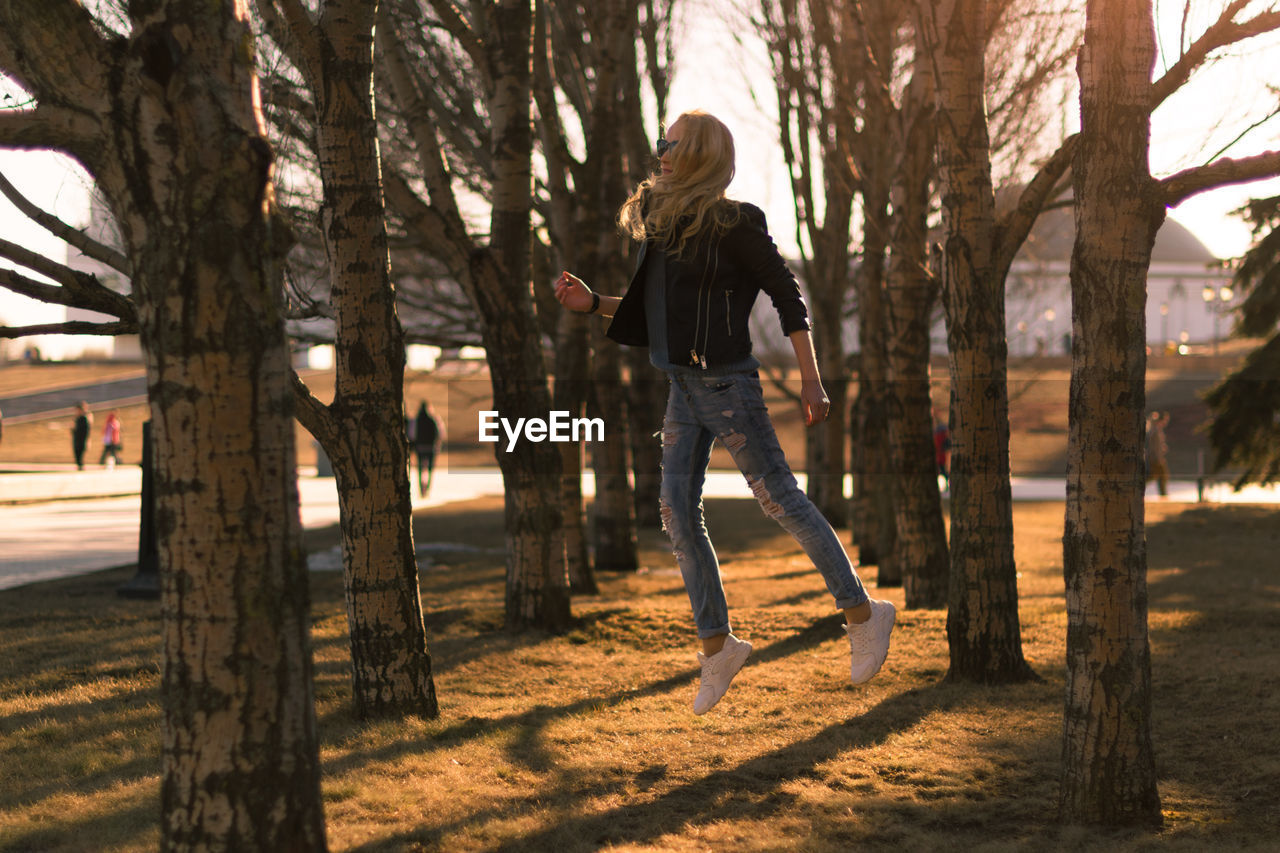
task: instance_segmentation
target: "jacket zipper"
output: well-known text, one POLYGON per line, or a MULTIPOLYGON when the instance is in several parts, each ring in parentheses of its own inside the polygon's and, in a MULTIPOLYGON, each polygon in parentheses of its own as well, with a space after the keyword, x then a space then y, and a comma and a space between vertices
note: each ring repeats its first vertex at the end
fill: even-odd
MULTIPOLYGON (((709 340, 711 321, 711 303, 712 299, 711 286, 718 272, 718 254, 717 247, 713 241, 712 250, 714 264, 710 281, 706 280, 706 263, 704 263, 703 281, 700 285, 698 298, 699 310, 699 315, 695 324, 694 352, 695 362, 705 371, 708 367, 706 360, 706 351, 709 346, 709 340), (702 355, 696 353, 699 331, 702 331, 702 355), (702 321, 704 299, 703 298, 704 286, 706 295, 705 300, 705 322, 702 321)), ((708 258, 707 264, 711 262, 712 258, 708 258)))
POLYGON ((732 337, 731 312, 731 296, 733 291, 730 289, 726 289, 725 293, 726 311, 726 327, 728 336, 732 337))
MULTIPOLYGON (((698 313, 695 319, 695 330, 693 346, 690 352, 692 364, 699 366, 705 371, 708 367, 705 356, 706 347, 709 341, 710 313, 710 304, 711 298, 710 287, 706 277, 707 267, 711 262, 710 255, 704 263, 704 269, 700 282, 697 300, 698 313), (706 309, 705 333, 703 335, 703 354, 698 354, 698 336, 704 325, 702 320, 704 305, 706 309), (704 301, 704 291, 707 296, 704 301)), ((718 256, 716 256, 716 270, 718 270, 718 256)))

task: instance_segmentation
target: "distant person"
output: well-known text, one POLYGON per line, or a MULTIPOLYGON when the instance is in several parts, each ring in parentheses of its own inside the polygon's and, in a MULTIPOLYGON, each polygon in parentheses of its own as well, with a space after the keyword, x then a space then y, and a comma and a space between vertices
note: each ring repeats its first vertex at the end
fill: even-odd
POLYGON ((951 444, 948 425, 945 421, 939 420, 933 431, 933 441, 935 453, 935 460, 939 476, 943 478, 944 483, 949 487, 949 452, 951 444))
POLYGON ((77 415, 74 422, 72 433, 73 452, 78 471, 84 469, 84 458, 90 433, 92 428, 92 418, 86 402, 82 401, 77 404, 77 415))
POLYGON ((1156 479, 1159 496, 1167 496, 1169 470, 1167 459, 1168 448, 1166 430, 1170 415, 1166 412, 1153 412, 1148 421, 1146 436, 1146 450, 1147 468, 1146 483, 1156 479))
POLYGON ((421 402, 413 423, 413 444, 418 460, 418 487, 420 496, 425 496, 430 489, 437 452, 441 442, 442 431, 429 403, 421 402))
POLYGON ((830 406, 814 355, 808 312, 794 277, 769 234, 763 212, 753 205, 728 199, 724 193, 735 171, 733 138, 727 126, 708 113, 693 110, 679 116, 657 143, 658 173, 641 182, 619 211, 618 224, 641 245, 636 270, 623 298, 603 295, 566 270, 555 283, 555 296, 567 310, 613 317, 607 336, 622 344, 648 347, 651 364, 666 372, 671 384, 663 431, 661 512, 693 611, 702 675, 692 710, 702 715, 722 698, 753 646, 733 635, 719 563, 705 526, 701 496, 713 443, 719 438, 745 476, 763 509, 797 540, 825 580, 836 608, 845 612, 844 633, 850 644, 850 676, 859 685, 878 673, 888 653, 896 613, 892 602, 871 600, 831 526, 795 482, 765 404, 746 320, 761 290, 769 295, 793 348, 802 377, 800 407, 808 427, 826 420, 830 406))
POLYGON ((103 449, 99 464, 107 464, 108 469, 122 463, 120 452, 123 448, 122 439, 122 428, 117 412, 113 411, 108 414, 104 425, 103 436, 103 449))

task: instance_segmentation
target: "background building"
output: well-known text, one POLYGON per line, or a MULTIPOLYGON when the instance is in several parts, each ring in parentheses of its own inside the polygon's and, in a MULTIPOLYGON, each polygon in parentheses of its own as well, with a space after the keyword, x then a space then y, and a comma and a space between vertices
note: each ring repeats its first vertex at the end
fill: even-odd
MULTIPOLYGON (((1233 320, 1231 312, 1239 297, 1231 289, 1231 271, 1185 225, 1167 217, 1156 238, 1148 274, 1147 339, 1152 353, 1207 352, 1230 333, 1233 320)), ((1074 234, 1073 210, 1068 206, 1042 213, 1013 263, 1006 284, 1006 332, 1010 358, 1070 354, 1071 313, 1070 266, 1074 234)), ((776 316, 767 298, 759 299, 750 321, 757 357, 782 365, 793 365, 792 350, 779 328, 776 316)), ((945 324, 940 303, 935 305, 931 337, 933 353, 946 354, 945 324)), ((844 318, 845 351, 858 352, 857 318, 844 318)), ((792 260, 791 268, 800 278, 801 264, 792 260)), ((827 318, 814 318, 814 322, 827 322, 827 318)))
MULTIPOLYGON (((1211 345, 1231 332, 1230 312, 1237 299, 1231 288, 1231 273, 1186 226, 1167 217, 1155 242, 1148 277, 1146 316, 1147 340, 1153 353, 1187 351, 1193 346, 1211 345)), ((1069 272, 1074 233, 1073 211, 1062 207, 1042 214, 1014 261, 1007 283, 1007 333, 1010 355, 1069 354, 1071 307, 1069 272)), ((945 333, 938 327, 939 341, 945 351, 945 333)))

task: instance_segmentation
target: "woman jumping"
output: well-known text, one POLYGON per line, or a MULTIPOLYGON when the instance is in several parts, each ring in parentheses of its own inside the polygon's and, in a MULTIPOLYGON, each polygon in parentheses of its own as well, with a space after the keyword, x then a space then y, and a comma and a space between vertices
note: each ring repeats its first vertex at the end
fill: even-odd
POLYGON ((661 172, 642 182, 622 206, 617 218, 624 231, 641 243, 637 268, 623 297, 602 296, 567 271, 554 283, 557 300, 569 310, 613 317, 607 335, 621 344, 649 347, 651 363, 669 374, 670 390, 663 430, 661 515, 689 596, 702 649, 698 656, 703 675, 692 709, 702 715, 719 701, 751 651, 751 644, 733 636, 718 561, 704 525, 702 491, 713 441, 718 438, 731 455, 767 515, 778 521, 801 545, 821 573, 837 607, 844 611, 851 652, 851 679, 857 685, 877 674, 887 655, 896 612, 891 602, 869 599, 833 529, 797 484, 783 455, 765 405, 746 323, 759 290, 769 295, 795 351, 802 379, 801 406, 808 427, 825 420, 829 408, 813 349, 807 310, 794 278, 769 235, 761 209, 725 198, 725 192, 735 172, 733 138, 727 127, 713 116, 697 110, 683 113, 656 144, 661 172))

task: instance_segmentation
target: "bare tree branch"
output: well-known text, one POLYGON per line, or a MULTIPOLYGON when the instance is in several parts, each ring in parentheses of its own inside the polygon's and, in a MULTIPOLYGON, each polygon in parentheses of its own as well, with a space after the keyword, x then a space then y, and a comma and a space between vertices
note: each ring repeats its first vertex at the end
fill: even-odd
POLYGON ((84 232, 67 224, 57 217, 45 211, 22 195, 7 179, 4 175, 0 173, 0 191, 19 211, 53 235, 77 249, 87 256, 109 266, 127 276, 131 274, 131 267, 127 258, 121 253, 91 238, 84 232))
POLYGON ((891 113, 897 110, 891 89, 894 70, 892 66, 892 57, 879 57, 874 49, 875 41, 864 17, 862 4, 855 3, 847 5, 847 19, 850 24, 855 25, 858 32, 855 44, 864 55, 860 57, 870 71, 864 75, 862 81, 866 87, 865 95, 869 98, 878 101, 878 106, 886 112, 891 113))
POLYGON ((387 203, 401 218, 408 233, 417 239, 417 246, 429 249, 464 286, 470 287, 470 257, 476 250, 460 218, 447 216, 433 206, 425 203, 396 169, 388 165, 385 175, 385 187, 387 203), (469 253, 461 250, 463 245, 472 247, 469 253))
POLYGON ((337 424, 328 407, 315 396, 295 370, 291 377, 291 386, 294 393, 295 415, 304 428, 323 445, 333 443, 339 439, 336 433, 337 424))
POLYGON ((994 253, 998 276, 1001 280, 1005 278, 1017 252, 1027 237, 1037 218, 1042 212, 1053 191, 1070 166, 1078 143, 1079 133, 1068 137, 1022 192, 1015 207, 997 220, 994 253))
POLYGON ((305 78, 311 91, 316 91, 321 77, 320 48, 316 25, 311 19, 309 12, 298 0, 255 0, 255 7, 262 19, 265 31, 305 78))
POLYGON ((0 268, 0 286, 13 292, 44 303, 66 305, 68 296, 62 287, 34 280, 12 269, 0 268))
POLYGON ((424 102, 421 90, 414 78, 404 44, 393 22, 388 7, 380 16, 382 25, 378 28, 377 39, 382 49, 383 63, 409 126, 431 202, 437 213, 443 217, 451 219, 460 217, 452 187, 449 170, 431 119, 431 110, 424 102))
MULTIPOLYGON (((264 76, 262 81, 264 100, 277 107, 290 112, 310 116, 314 115, 315 106, 305 89, 279 75, 264 76)), ((310 130, 296 134, 303 138, 310 137, 310 130)))
POLYGON ((1248 4, 1249 0, 1232 0, 1219 17, 1182 55, 1174 65, 1152 85, 1150 106, 1152 111, 1182 86, 1214 50, 1272 31, 1280 27, 1280 11, 1269 10, 1243 22, 1235 22, 1232 18, 1248 4))
POLYGON ((1181 171, 1158 182, 1163 192, 1165 205, 1169 207, 1175 207, 1194 195, 1223 186, 1250 182, 1280 175, 1280 150, 1271 150, 1254 156, 1239 159, 1223 158, 1208 164, 1181 171))
POLYGON ((484 76, 485 90, 491 90, 492 86, 488 53, 482 41, 457 5, 447 0, 426 0, 427 4, 435 12, 446 31, 456 39, 470 58, 476 69, 484 76))
POLYGON ((128 297, 117 293, 99 283, 95 276, 72 269, 6 240, 0 240, 0 256, 59 283, 52 285, 33 280, 13 270, 0 270, 0 286, 40 301, 97 311, 114 315, 123 319, 134 319, 137 311, 128 297))
POLYGON ((11 241, 0 239, 0 257, 6 258, 14 263, 45 276, 62 285, 68 284, 74 277, 76 273, 66 266, 11 241))
POLYGON ((645 17, 641 25, 641 40, 644 46, 645 69, 648 81, 653 90, 658 116, 665 116, 669 89, 669 73, 673 71, 675 63, 673 30, 675 17, 671 9, 678 0, 667 0, 657 3, 652 0, 642 0, 645 17))
MULTIPOLYGON (((553 235, 552 244, 563 246, 566 252, 573 244, 572 235, 557 233, 556 224, 573 220, 571 213, 572 197, 568 181, 577 164, 568 147, 566 134, 555 97, 554 42, 548 26, 548 4, 542 3, 536 9, 533 88, 538 114, 537 126, 540 131, 543 154, 546 161, 548 203, 554 212, 543 213, 553 235)), ((571 260, 566 259, 566 264, 572 264, 571 260)))
POLYGON ((423 152, 438 147, 452 179, 461 181, 468 190, 482 197, 489 195, 488 177, 493 171, 489 116, 482 114, 486 101, 478 97, 475 82, 476 72, 469 60, 449 38, 435 40, 439 33, 419 29, 415 22, 396 17, 393 12, 389 16, 396 28, 384 23, 379 28, 379 38, 392 37, 399 46, 400 66, 395 70, 386 62, 389 40, 382 43, 380 74, 387 74, 392 82, 383 113, 397 117, 396 125, 408 125, 399 132, 414 140, 407 148, 421 158, 423 152), (429 129, 435 140, 426 149, 422 144, 423 134, 429 129))
POLYGON ((52 334, 112 336, 138 334, 137 322, 124 322, 97 323, 85 321, 66 321, 66 322, 15 327, 0 326, 0 338, 14 339, 28 336, 52 334))
MULTIPOLYGON (((587 79, 587 70, 577 50, 553 51, 551 59, 556 80, 569 103, 577 114, 585 115, 590 112, 593 86, 587 79)), ((585 25, 572 4, 562 4, 554 3, 549 11, 551 38, 554 44, 564 44, 580 38, 585 29, 585 25)))
POLYGON ((40 102, 75 104, 87 109, 104 101, 111 68, 114 64, 113 47, 99 31, 92 13, 76 0, 5 0, 0 6, 0 68, 40 102), (37 42, 46 48, 38 51, 29 50, 28 46, 37 42))
POLYGON ((1280 106, 1277 106, 1266 115, 1244 128, 1232 139, 1224 145, 1210 157, 1205 159, 1209 162, 1218 159, 1234 146, 1247 135, 1280 114, 1280 106))
POLYGON ((99 128, 96 122, 84 113, 61 107, 43 105, 31 110, 15 111, 0 111, 0 147, 31 150, 53 149, 66 151, 84 162, 89 149, 97 139, 99 128))

